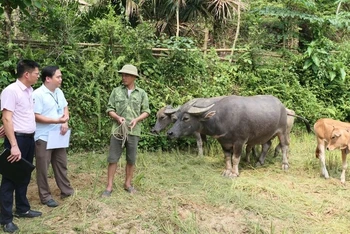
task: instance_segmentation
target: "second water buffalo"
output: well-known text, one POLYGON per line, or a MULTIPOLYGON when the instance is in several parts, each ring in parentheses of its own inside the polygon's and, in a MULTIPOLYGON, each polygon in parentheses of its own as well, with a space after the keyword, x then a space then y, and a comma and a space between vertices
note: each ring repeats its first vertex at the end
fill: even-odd
MULTIPOLYGON (((189 101, 185 104, 176 108, 174 108, 171 106, 167 106, 162 108, 158 111, 156 115, 157 119, 155 124, 153 128, 152 126, 151 132, 154 133, 158 133, 177 120, 177 113, 181 113, 182 110, 186 109, 194 103, 198 105, 209 105, 214 103, 220 100, 226 96, 218 96, 220 97, 202 98, 196 98, 190 101, 189 101)), ((199 132, 194 132, 193 135, 195 136, 197 144, 198 152, 198 156, 203 156, 203 141, 206 141, 206 135, 198 133, 199 132)))

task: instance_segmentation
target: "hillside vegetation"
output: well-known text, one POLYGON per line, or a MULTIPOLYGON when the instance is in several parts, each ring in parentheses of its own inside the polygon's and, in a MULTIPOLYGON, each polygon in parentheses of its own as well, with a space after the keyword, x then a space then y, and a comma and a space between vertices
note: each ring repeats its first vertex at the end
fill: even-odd
MULTIPOLYGON (((144 134, 139 148, 150 151, 161 150, 168 151, 175 147, 184 149, 195 144, 192 139, 183 139, 173 142, 148 134, 155 121, 155 111, 166 105, 180 105, 193 98, 236 94, 247 96, 259 94, 269 94, 280 98, 284 105, 313 123, 322 116, 350 122, 350 85, 348 77, 350 64, 349 1, 270 1, 266 0, 252 1, 215 0, 211 1, 188 0, 184 1, 119 1, 99 0, 89 2, 91 6, 79 5, 77 1, 36 0, 28 1, 15 0, 11 2, 0 0, 0 14, 4 11, 0 25, 3 32, 0 36, 0 90, 14 81, 16 64, 20 58, 34 59, 42 65, 58 65, 63 73, 63 89, 69 104, 71 114, 69 124, 72 129, 71 149, 80 152, 92 149, 98 152, 109 143, 110 121, 105 112, 108 98, 112 89, 121 83, 118 71, 126 62, 138 66, 141 77, 137 83, 148 92, 152 115, 144 121, 144 134)), ((39 81, 34 88, 41 86, 39 81)))

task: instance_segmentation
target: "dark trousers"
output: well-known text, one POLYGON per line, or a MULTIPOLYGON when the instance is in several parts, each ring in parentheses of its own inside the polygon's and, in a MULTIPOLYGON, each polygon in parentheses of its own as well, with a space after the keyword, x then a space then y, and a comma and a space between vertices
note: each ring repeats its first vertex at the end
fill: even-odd
MULTIPOLYGON (((2 177, 0 188, 0 204, 1 208, 0 221, 1 224, 6 224, 13 221, 13 214, 12 212, 14 193, 15 191, 15 203, 16 211, 23 213, 27 212, 30 208, 29 202, 27 198, 27 189, 31 178, 30 174, 23 183, 16 184, 6 177, 2 177)), ((34 138, 30 137, 20 136, 16 136, 17 144, 21 152, 21 157, 32 163, 33 163, 34 152, 35 146, 34 138)), ((11 145, 6 137, 4 143, 5 148, 11 149, 11 145)))
POLYGON ((71 186, 67 176, 67 157, 66 148, 52 149, 46 150, 47 142, 41 140, 37 140, 35 144, 36 172, 39 195, 41 202, 45 203, 51 199, 53 199, 51 194, 49 185, 48 180, 48 171, 50 163, 51 163, 54 174, 54 177, 57 185, 61 191, 61 196, 68 196, 73 194, 75 192, 71 186))

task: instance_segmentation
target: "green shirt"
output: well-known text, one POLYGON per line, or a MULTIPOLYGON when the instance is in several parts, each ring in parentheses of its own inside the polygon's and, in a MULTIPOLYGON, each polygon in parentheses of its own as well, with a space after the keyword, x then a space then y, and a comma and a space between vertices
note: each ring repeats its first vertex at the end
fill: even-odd
MULTIPOLYGON (((149 103, 148 97, 146 92, 142 89, 135 86, 135 89, 131 93, 129 98, 128 95, 128 90, 124 85, 114 88, 109 98, 108 104, 106 112, 114 111, 116 113, 120 116, 125 118, 127 126, 129 126, 130 122, 134 119, 141 115, 142 113, 146 112, 150 114, 149 103)), ((139 121, 134 128, 129 132, 130 135, 141 136, 141 124, 139 121)), ((112 134, 119 125, 115 120, 112 127, 112 134)))

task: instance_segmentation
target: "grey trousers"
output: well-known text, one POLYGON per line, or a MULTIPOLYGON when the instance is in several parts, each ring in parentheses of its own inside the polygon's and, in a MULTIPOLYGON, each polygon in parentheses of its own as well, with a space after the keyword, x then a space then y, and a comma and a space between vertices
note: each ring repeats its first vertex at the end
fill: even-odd
POLYGON ((65 197, 73 194, 74 192, 73 188, 71 187, 70 182, 67 177, 67 154, 65 148, 54 149, 46 150, 47 142, 42 140, 37 140, 35 143, 35 148, 36 176, 39 195, 41 202, 45 203, 51 199, 53 199, 51 194, 49 185, 48 180, 48 169, 51 162, 55 180, 58 187, 61 191, 61 197, 65 197))

